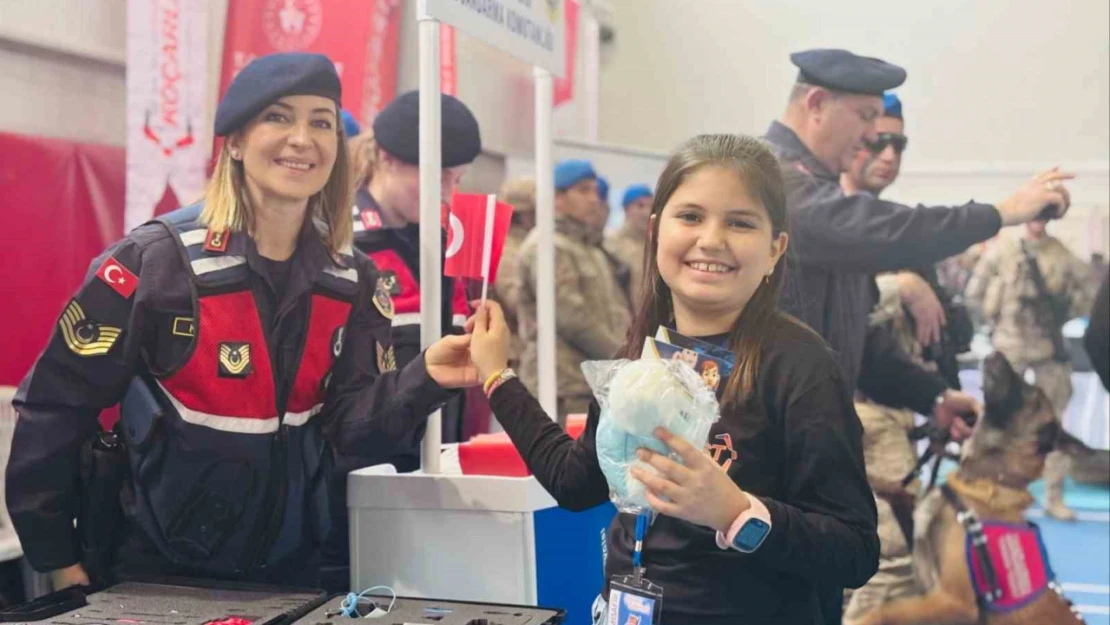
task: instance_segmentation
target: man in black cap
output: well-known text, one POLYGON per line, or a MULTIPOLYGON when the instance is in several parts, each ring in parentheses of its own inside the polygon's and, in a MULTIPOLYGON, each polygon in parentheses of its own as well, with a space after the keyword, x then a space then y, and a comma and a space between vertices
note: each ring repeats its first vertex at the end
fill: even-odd
MULTIPOLYGON (((787 187, 791 237, 792 278, 783 299, 784 308, 819 332, 836 352, 850 393, 859 388, 869 397, 888 406, 907 407, 936 419, 937 425, 965 438, 970 429, 955 415, 971 413, 978 408, 969 396, 949 389, 943 380, 914 364, 894 344, 885 328, 867 324, 877 299, 874 274, 934 263, 996 234, 1002 226, 1028 222, 1050 204, 1062 215, 1071 201, 1062 181, 1072 177, 1053 168, 1022 185, 1013 195, 995 205, 972 203, 957 207, 909 207, 865 194, 846 196, 840 185, 840 174, 849 169, 859 150, 877 139, 874 124, 883 111, 883 93, 904 83, 906 70, 878 59, 861 57, 845 50, 817 49, 792 54, 791 59, 800 71, 782 120, 772 123, 765 137, 781 162, 787 187)), ((828 623, 840 623, 841 589, 828 589, 821 596, 822 610, 828 623)))
MULTIPOLYGON (((380 272, 381 283, 392 298, 392 347, 366 356, 384 369, 403 368, 421 353, 420 245, 419 240, 420 202, 419 165, 419 91, 410 91, 395 98, 373 121, 372 132, 363 131, 351 144, 355 184, 354 245, 372 259, 380 272)), ((392 463, 400 473, 419 469, 421 444, 426 429, 421 425, 403 442, 386 449, 338 457, 332 480, 332 529, 324 546, 321 583, 328 591, 338 592, 349 588, 348 516, 345 501, 347 474, 352 470, 377 464, 392 463)), ((481 152, 480 130, 475 116, 461 100, 441 93, 441 190, 444 206, 451 199, 467 167, 481 152)), ((442 275, 441 334, 461 334, 471 312, 463 282, 442 275)), ((480 391, 453 397, 442 410, 443 442, 460 442, 468 415, 485 410, 488 416, 488 405, 480 391)))

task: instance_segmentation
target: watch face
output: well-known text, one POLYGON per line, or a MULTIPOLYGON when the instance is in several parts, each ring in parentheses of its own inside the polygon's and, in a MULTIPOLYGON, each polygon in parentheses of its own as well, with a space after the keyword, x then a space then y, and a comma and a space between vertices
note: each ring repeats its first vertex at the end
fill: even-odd
POLYGON ((737 534, 733 542, 737 549, 746 552, 754 551, 762 542, 769 532, 770 528, 769 524, 760 519, 752 518, 745 522, 737 534))

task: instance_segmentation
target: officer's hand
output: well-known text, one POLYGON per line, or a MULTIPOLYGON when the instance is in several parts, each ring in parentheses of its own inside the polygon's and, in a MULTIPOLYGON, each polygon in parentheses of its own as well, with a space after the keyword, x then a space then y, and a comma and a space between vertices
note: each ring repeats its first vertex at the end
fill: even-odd
POLYGON ((1037 175, 1022 185, 1014 194, 996 205, 1004 226, 1021 224, 1034 220, 1047 205, 1056 206, 1056 218, 1063 217, 1070 205, 1070 195, 1063 185, 1063 181, 1075 178, 1074 174, 1061 172, 1058 167, 1037 175))
POLYGON ((946 325, 946 317, 944 308, 930 285, 919 275, 913 272, 907 271, 898 274, 897 279, 900 299, 907 307, 915 322, 917 340, 924 348, 939 341, 941 336, 941 328, 946 325))
POLYGON ((965 415, 972 415, 977 419, 982 413, 982 406, 976 399, 965 393, 948 389, 944 394, 942 400, 936 404, 933 412, 934 420, 937 426, 949 432, 953 441, 960 442, 969 438, 974 428, 965 421, 965 415))
POLYGON ((449 335, 442 338, 427 349, 424 355, 426 368, 430 377, 443 388, 460 388, 474 386, 479 383, 477 371, 470 358, 470 349, 471 335, 449 335))
POLYGON ((78 585, 86 586, 90 585, 90 579, 80 563, 65 568, 54 570, 49 573, 53 589, 56 591, 73 586, 78 585))
POLYGON ((484 305, 479 302, 474 303, 478 311, 472 319, 472 339, 470 347, 471 358, 478 370, 479 377, 483 381, 507 367, 511 333, 505 321, 501 305, 488 299, 484 305))

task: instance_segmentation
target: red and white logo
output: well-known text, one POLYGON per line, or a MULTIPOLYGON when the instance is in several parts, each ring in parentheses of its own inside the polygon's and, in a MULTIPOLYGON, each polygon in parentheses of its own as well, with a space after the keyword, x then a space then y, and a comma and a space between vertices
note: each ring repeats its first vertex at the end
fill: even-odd
POLYGON ((263 13, 263 27, 267 40, 274 49, 280 51, 292 51, 303 50, 312 45, 320 34, 323 17, 322 3, 318 0, 268 0, 263 13))
POLYGON ((369 209, 360 210, 360 218, 366 230, 376 230, 381 229, 383 225, 380 214, 377 212, 369 209))
POLYGON ((111 256, 110 255, 97 271, 96 276, 125 299, 130 298, 138 286, 138 277, 111 256))

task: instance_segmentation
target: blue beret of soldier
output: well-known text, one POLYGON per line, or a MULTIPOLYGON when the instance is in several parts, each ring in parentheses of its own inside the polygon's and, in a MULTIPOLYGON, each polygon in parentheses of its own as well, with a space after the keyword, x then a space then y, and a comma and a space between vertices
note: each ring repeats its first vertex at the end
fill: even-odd
POLYGON ((597 179, 598 194, 600 199, 603 203, 608 203, 610 186, 608 180, 602 176, 598 176, 597 179))
POLYGON ((635 184, 628 187, 625 191, 622 198, 622 207, 627 208, 629 204, 637 200, 645 197, 649 198, 653 196, 652 189, 645 184, 635 184))
POLYGON ((592 165, 589 161, 577 159, 571 159, 562 161, 555 166, 554 177, 555 189, 558 191, 564 191, 582 180, 593 179, 597 179, 598 177, 592 165))
POLYGON ((348 138, 357 136, 361 131, 361 126, 352 114, 348 110, 344 109, 341 112, 342 123, 345 131, 345 133, 348 138))
POLYGON ((859 56, 845 50, 835 49, 814 49, 791 54, 791 60, 799 69, 798 82, 819 86, 838 91, 869 95, 882 96, 885 91, 901 86, 907 77, 904 69, 879 59, 859 56))
POLYGON ((902 107, 902 103, 898 96, 893 93, 889 93, 884 94, 884 116, 900 119, 903 119, 902 107))
POLYGON ((266 107, 285 96, 296 95, 314 95, 329 98, 338 104, 341 99, 341 84, 333 63, 325 55, 306 53, 279 53, 258 57, 241 70, 232 82, 216 110, 214 131, 217 136, 225 136, 238 131, 266 107))
MULTIPOLYGON (((377 115, 373 123, 374 136, 378 145, 387 152, 401 161, 412 164, 419 164, 419 91, 410 91, 399 96, 377 115)), ((478 122, 468 107, 453 96, 441 93, 441 166, 445 168, 464 165, 473 161, 481 151, 481 142, 478 122)))

